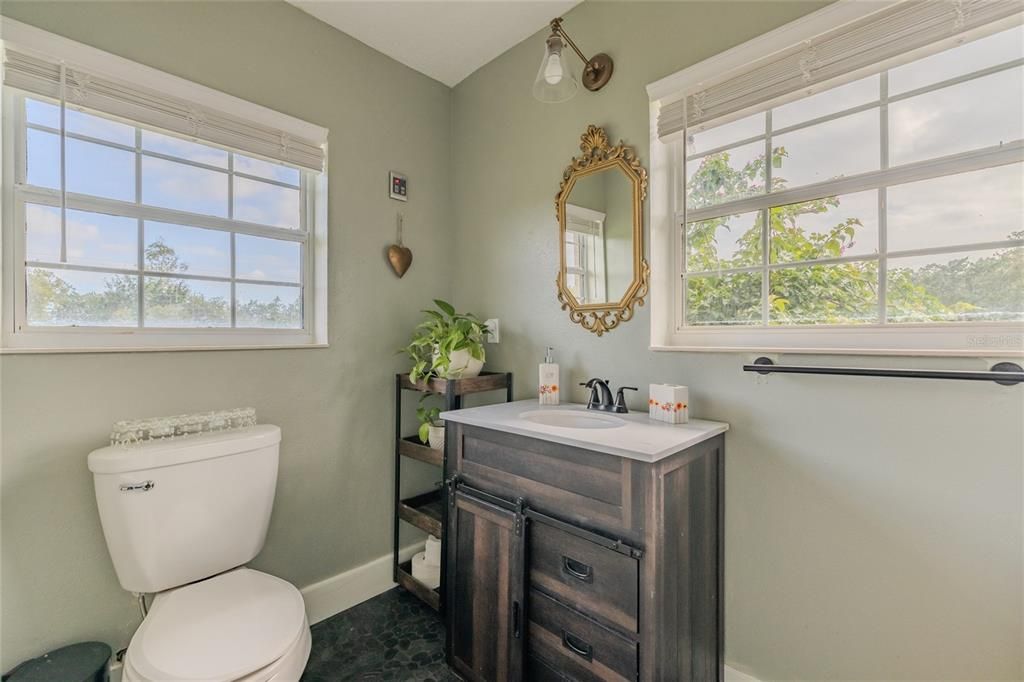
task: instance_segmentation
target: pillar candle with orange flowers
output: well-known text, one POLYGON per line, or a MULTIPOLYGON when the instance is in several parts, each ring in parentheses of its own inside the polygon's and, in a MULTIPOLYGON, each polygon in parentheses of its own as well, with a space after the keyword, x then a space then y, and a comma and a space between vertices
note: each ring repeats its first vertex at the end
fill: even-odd
POLYGON ((649 418, 669 423, 678 424, 688 422, 688 387, 679 385, 655 384, 650 384, 649 391, 649 418))
POLYGON ((559 381, 559 366, 553 361, 553 347, 547 347, 544 361, 539 367, 539 403, 542 405, 558 405, 560 388, 559 381))

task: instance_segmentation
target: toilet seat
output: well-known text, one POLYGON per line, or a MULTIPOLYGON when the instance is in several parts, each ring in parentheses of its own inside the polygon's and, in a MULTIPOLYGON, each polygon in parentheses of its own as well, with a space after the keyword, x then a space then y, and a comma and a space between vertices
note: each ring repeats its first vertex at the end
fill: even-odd
POLYGON ((158 594, 148 614, 132 639, 125 657, 124 678, 131 681, 222 682, 260 682, 298 680, 309 656, 311 637, 301 594, 293 585, 279 578, 247 568, 239 568, 203 581, 158 594))

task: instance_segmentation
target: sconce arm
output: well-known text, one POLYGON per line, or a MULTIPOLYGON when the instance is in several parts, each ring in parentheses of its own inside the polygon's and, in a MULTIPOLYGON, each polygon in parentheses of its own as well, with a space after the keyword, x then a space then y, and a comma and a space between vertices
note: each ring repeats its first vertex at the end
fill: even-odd
POLYGON ((555 18, 550 23, 552 32, 559 36, 567 43, 583 62, 586 65, 590 64, 590 60, 585 56, 575 43, 564 30, 561 25, 562 21, 562 18, 555 18))

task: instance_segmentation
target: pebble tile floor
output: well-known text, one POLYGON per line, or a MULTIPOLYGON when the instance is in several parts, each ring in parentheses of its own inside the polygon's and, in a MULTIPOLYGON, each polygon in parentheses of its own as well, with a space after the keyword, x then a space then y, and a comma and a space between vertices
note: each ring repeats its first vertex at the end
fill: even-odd
POLYGON ((355 680, 409 682, 446 682, 460 680, 448 669, 444 659, 444 627, 436 612, 401 588, 395 588, 312 626, 312 648, 302 682, 337 682, 355 680))

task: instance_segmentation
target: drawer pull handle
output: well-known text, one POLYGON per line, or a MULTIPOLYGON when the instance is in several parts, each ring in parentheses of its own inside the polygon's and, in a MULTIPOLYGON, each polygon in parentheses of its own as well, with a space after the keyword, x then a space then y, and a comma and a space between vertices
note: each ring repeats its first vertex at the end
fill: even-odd
POLYGON ((563 571, 569 575, 583 582, 590 583, 593 581, 593 570, 591 566, 575 560, 563 555, 562 559, 563 571))
POLYGON ((512 628, 513 638, 517 639, 521 639, 521 609, 519 601, 514 601, 512 607, 512 628))
POLYGON ((588 661, 592 661, 593 655, 593 647, 588 643, 577 636, 563 629, 562 632, 562 642, 564 647, 588 661))

